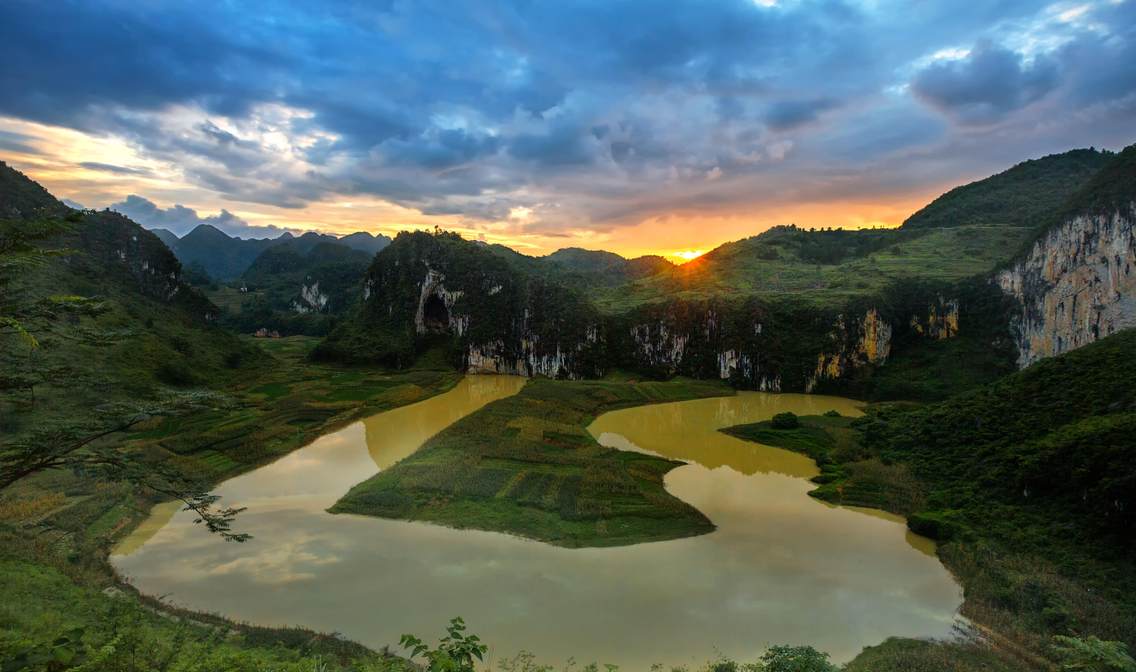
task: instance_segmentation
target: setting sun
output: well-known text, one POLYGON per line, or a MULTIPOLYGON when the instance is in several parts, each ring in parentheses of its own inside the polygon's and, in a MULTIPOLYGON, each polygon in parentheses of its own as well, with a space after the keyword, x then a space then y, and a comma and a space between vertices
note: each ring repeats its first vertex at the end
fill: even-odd
POLYGON ((687 262, 702 256, 705 252, 705 250, 686 250, 670 253, 670 256, 679 259, 683 262, 687 262))

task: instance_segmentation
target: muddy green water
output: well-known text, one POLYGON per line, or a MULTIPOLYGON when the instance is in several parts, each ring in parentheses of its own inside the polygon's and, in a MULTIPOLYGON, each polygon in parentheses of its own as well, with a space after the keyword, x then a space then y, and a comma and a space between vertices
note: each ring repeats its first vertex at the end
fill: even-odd
POLYGON ((800 455, 733 439, 716 428, 768 418, 778 411, 858 413, 854 401, 831 397, 742 393, 735 397, 641 407, 604 414, 589 429, 601 443, 622 449, 647 451, 689 461, 667 475, 668 490, 706 513, 719 529, 701 537, 618 548, 569 550, 500 534, 325 513, 348 488, 414 451, 426 438, 490 401, 515 393, 524 381, 511 377, 471 376, 447 394, 373 417, 328 435, 274 463, 223 483, 217 490, 226 503, 248 507, 237 524, 255 538, 244 545, 222 543, 206 534, 175 506, 160 507, 111 557, 116 568, 146 593, 164 595, 175 604, 265 625, 298 625, 336 633, 378 648, 411 631, 433 641, 451 616, 461 615, 492 648, 493 662, 525 649, 559 668, 569 657, 645 670, 652 664, 698 664, 722 655, 750 661, 771 643, 811 643, 841 661, 890 636, 944 637, 949 635, 962 592, 934 556, 931 543, 908 532, 900 519, 875 512, 829 506, 806 496, 816 465, 800 455))

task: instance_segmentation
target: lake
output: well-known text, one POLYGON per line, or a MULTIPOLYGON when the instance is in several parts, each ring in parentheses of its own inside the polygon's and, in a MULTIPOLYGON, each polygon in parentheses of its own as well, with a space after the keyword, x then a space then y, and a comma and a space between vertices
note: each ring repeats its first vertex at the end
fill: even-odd
POLYGON ((771 644, 811 644, 843 661, 890 636, 948 637, 963 597, 960 588, 935 556, 933 543, 909 532, 900 518, 874 511, 835 507, 808 497, 817 466, 803 455, 739 440, 716 431, 720 427, 770 418, 776 412, 859 414, 857 402, 835 397, 744 392, 736 396, 639 407, 606 413, 588 428, 600 443, 621 449, 645 451, 689 462, 667 474, 667 490, 706 513, 718 529, 700 537, 614 548, 567 549, 501 534, 325 512, 352 486, 410 454, 434 433, 485 404, 517 392, 525 380, 506 376, 468 376, 447 393, 352 424, 270 464, 219 485, 222 504, 247 507, 234 527, 255 537, 245 544, 226 543, 208 534, 174 503, 156 507, 149 519, 115 549, 111 559, 117 570, 143 591, 182 606, 264 625, 295 625, 343 635, 376 648, 396 645, 403 632, 434 642, 452 616, 461 616, 491 647, 492 663, 525 649, 558 668, 569 658, 646 670, 652 663, 697 665, 722 655, 749 662, 771 644))

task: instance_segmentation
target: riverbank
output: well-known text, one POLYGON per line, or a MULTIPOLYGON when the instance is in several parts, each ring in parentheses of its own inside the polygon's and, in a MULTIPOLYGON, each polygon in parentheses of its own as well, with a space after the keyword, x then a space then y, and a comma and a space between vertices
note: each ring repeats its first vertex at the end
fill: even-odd
POLYGON ((1136 394, 1132 387, 1136 333, 1124 332, 1071 353, 1045 361, 990 385, 935 405, 875 405, 862 420, 818 415, 797 418, 798 426, 768 421, 723 429, 731 435, 808 454, 822 467, 813 496, 832 503, 880 508, 906 517, 911 530, 938 539, 938 556, 966 589, 961 614, 976 626, 970 634, 985 645, 923 643, 895 640, 866 650, 848 669, 947 669, 935 662, 959 658, 951 669, 1051 669, 1061 662, 1055 637, 1099 638, 1136 648, 1136 570, 1129 521, 1132 428, 1136 426, 1136 394))

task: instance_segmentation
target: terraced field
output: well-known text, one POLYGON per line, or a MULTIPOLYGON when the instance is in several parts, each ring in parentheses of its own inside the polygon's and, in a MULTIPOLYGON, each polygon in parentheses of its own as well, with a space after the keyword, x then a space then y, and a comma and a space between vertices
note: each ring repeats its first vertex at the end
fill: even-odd
POLYGON ((732 390, 721 383, 684 380, 645 383, 598 381, 574 382, 534 379, 517 395, 498 401, 463 419, 436 435, 412 456, 355 487, 332 508, 332 512, 428 521, 452 526, 511 532, 562 546, 609 546, 698 535, 714 528, 700 512, 666 492, 662 477, 681 462, 599 446, 585 428, 600 413, 628 406, 732 394, 732 390))
POLYGON ((245 383, 238 383, 230 394, 210 399, 210 405, 192 413, 155 419, 132 436, 128 446, 146 452, 168 452, 185 470, 211 481, 280 456, 350 420, 418 401, 450 387, 461 377, 456 372, 442 368, 389 373, 378 369, 352 369, 308 363, 305 356, 319 339, 305 337, 277 339, 251 339, 275 359, 276 366, 266 368, 263 375, 245 383))

